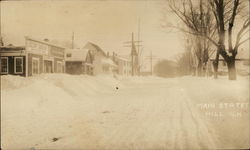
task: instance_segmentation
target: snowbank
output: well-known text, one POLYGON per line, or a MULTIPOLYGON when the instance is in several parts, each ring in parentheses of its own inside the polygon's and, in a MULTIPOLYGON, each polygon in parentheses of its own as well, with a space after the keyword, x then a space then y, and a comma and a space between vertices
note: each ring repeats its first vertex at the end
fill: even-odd
MULTIPOLYGON (((249 136, 247 130, 236 130, 239 129, 249 127, 249 109, 239 109, 243 117, 239 118, 225 117, 220 118, 216 117, 208 118, 203 114, 208 110, 199 108, 205 104, 233 103, 238 102, 245 103, 249 102, 249 77, 239 77, 237 81, 228 81, 226 77, 215 80, 211 78, 184 77, 178 78, 140 77, 127 77, 97 76, 54 74, 45 74, 43 75, 27 78, 16 76, 1 76, 1 91, 2 147, 7 149, 28 149, 32 148, 43 149, 105 149, 141 149, 171 149, 184 147, 190 145, 189 149, 198 149, 211 148, 208 144, 213 144, 217 149, 222 148, 226 149, 234 147, 239 148, 246 148, 249 143, 249 136)), ((217 109, 209 109, 212 111, 222 111, 217 109)), ((231 111, 231 109, 225 109, 225 111, 231 111)))

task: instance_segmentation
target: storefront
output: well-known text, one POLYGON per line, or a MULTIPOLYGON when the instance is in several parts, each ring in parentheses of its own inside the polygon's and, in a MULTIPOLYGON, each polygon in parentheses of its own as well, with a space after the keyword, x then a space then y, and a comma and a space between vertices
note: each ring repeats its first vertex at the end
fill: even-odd
POLYGON ((43 73, 64 73, 65 71, 65 63, 64 59, 65 49, 62 47, 52 44, 47 41, 41 41, 33 39, 26 37, 26 41, 25 46, 21 47, 13 46, 1 46, 0 53, 0 71, 1 75, 5 75, 9 74, 13 75, 30 76, 37 75, 43 73))

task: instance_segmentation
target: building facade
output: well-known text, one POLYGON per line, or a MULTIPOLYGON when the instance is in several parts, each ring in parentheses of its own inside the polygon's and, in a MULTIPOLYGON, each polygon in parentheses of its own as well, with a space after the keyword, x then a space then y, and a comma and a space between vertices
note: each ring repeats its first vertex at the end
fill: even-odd
POLYGON ((32 76, 37 75, 43 73, 64 73, 65 69, 65 63, 64 59, 65 53, 65 49, 62 47, 53 44, 47 41, 37 40, 32 38, 26 37, 25 40, 25 46, 23 47, 9 46, 1 46, 0 55, 1 60, 0 58, 1 75, 8 74, 26 76, 32 76))
POLYGON ((109 58, 103 50, 97 45, 93 43, 89 42, 84 46, 84 49, 88 50, 90 55, 90 58, 92 58, 92 62, 91 64, 93 68, 93 75, 106 74, 115 74, 116 69, 117 71, 117 66, 113 61, 113 60, 109 58))
POLYGON ((119 56, 115 53, 114 52, 112 58, 115 63, 117 66, 117 74, 120 75, 124 76, 128 76, 132 75, 132 67, 131 60, 121 56, 119 56))
POLYGON ((66 63, 66 73, 71 74, 76 74, 74 75, 80 74, 84 74, 93 75, 93 64, 92 66, 93 61, 91 56, 88 50, 84 49, 67 49, 66 51, 66 55, 65 59, 66 63))

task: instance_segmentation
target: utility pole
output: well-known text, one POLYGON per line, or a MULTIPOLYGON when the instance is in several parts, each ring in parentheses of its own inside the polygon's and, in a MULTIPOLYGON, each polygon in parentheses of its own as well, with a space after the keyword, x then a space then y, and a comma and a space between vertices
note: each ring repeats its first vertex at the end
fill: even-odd
POLYGON ((74 49, 74 32, 72 32, 72 49, 74 49))
POLYGON ((131 61, 132 65, 132 76, 134 76, 134 61, 133 48, 134 40, 133 33, 132 31, 132 35, 131 44, 132 42, 131 47, 131 53, 132 61, 131 59, 132 63, 131 61))
POLYGON ((158 58, 152 54, 152 50, 150 53, 150 56, 148 56, 145 58, 150 60, 150 71, 152 77, 153 74, 153 60, 158 59, 159 61, 159 58, 158 58))
MULTIPOLYGON (((140 57, 140 53, 141 53, 139 44, 137 45, 138 53, 138 74, 140 77, 140 64, 141 66, 140 61, 141 61, 140 57)), ((140 17, 138 20, 138 41, 140 41, 140 17)))
POLYGON ((131 64, 132 71, 132 75, 133 77, 136 73, 135 72, 136 69, 138 71, 136 72, 140 72, 138 70, 139 67, 138 66, 139 64, 138 57, 139 57, 137 49, 136 51, 136 47, 138 48, 143 45, 138 44, 143 41, 134 41, 134 35, 132 31, 132 36, 131 41, 124 42, 124 44, 127 44, 123 46, 126 47, 131 47, 131 57, 132 61, 131 59, 132 66, 131 64), (135 48, 135 52, 138 54, 136 54, 137 56, 137 60, 138 62, 133 62, 135 61, 134 56, 135 58, 135 54, 133 54, 133 51, 135 48), (135 64, 135 63, 138 63, 136 67, 135 64))
POLYGON ((151 50, 150 56, 151 68, 151 77, 153 74, 153 63, 152 65, 153 61, 152 51, 151 50))
POLYGON ((1 15, 1 10, 2 12, 1 7, 1 1, 0 3, 0 46, 3 46, 4 45, 2 37, 2 31, 1 30, 2 30, 1 26, 2 28, 1 15))

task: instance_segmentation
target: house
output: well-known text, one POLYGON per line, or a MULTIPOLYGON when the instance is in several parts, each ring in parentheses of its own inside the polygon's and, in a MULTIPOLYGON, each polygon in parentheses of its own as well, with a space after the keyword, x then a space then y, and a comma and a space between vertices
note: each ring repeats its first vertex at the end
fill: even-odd
POLYGON ((90 58, 92 59, 92 63, 91 64, 93 68, 93 75, 106 74, 115 74, 116 70, 117 70, 117 66, 113 61, 113 60, 109 58, 103 50, 97 45, 93 43, 89 42, 83 47, 88 51, 89 51, 90 58))
POLYGON ((65 64, 64 57, 65 53, 65 49, 64 48, 51 43, 47 40, 41 41, 43 40, 37 40, 29 37, 25 37, 25 46, 1 46, 0 53, 0 65, 1 75, 8 74, 26 76, 31 76, 43 73, 64 73, 65 64))
POLYGON ((92 66, 93 61, 91 56, 88 50, 86 49, 66 49, 65 66, 66 64, 66 73, 71 74, 79 75, 80 74, 84 74, 93 75, 93 64, 92 66))
POLYGON ((131 69, 132 73, 132 76, 137 75, 139 75, 139 59, 138 52, 137 52, 133 37, 133 34, 132 36, 132 44, 130 56, 131 56, 131 67, 132 71, 131 69))
POLYGON ((115 53, 113 51, 113 55, 112 58, 115 63, 117 66, 117 74, 125 76, 128 76, 132 74, 131 60, 121 56, 119 56, 115 53))
MULTIPOLYGON (((237 74, 242 75, 248 75, 250 74, 249 69, 250 66, 249 51, 248 51, 241 49, 240 51, 239 49, 237 56, 236 54, 235 65, 237 73, 237 74)), ((220 57, 218 67, 218 73, 221 75, 227 75, 228 73, 228 69, 227 64, 224 59, 220 57)), ((210 58, 210 59, 211 64, 214 60, 215 62, 215 57, 211 57, 213 58, 210 58)))

